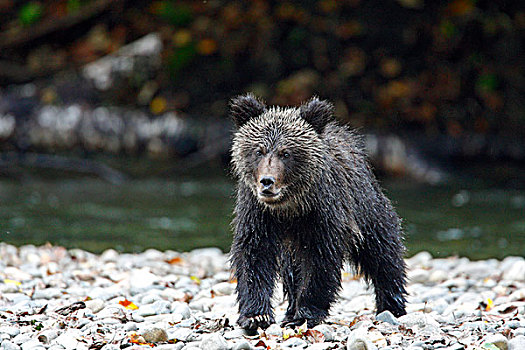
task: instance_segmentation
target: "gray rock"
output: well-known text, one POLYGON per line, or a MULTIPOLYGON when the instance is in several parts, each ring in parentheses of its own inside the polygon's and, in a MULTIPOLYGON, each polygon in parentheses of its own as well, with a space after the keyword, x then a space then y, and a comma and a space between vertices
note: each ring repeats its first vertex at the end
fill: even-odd
POLYGON ((20 346, 17 345, 8 340, 3 340, 0 345, 0 348, 4 350, 20 350, 20 346))
POLYGON ((144 330, 141 334, 145 341, 148 342, 155 343, 159 342, 163 342, 168 340, 168 335, 166 331, 164 329, 156 327, 155 327, 144 330))
POLYGON ((62 296, 62 292, 60 289, 56 288, 47 288, 43 289, 36 289, 33 295, 33 299, 45 299, 47 300, 52 299, 59 298, 62 296))
POLYGON ((10 326, 2 326, 4 327, 0 327, 0 333, 5 333, 9 335, 10 337, 14 337, 20 334, 20 330, 18 327, 10 326))
POLYGON ((423 251, 418 253, 412 257, 406 260, 407 264, 410 268, 412 268, 416 266, 428 267, 429 266, 431 261, 432 261, 432 256, 429 252, 423 251))
POLYGON ((202 349, 215 350, 228 350, 229 346, 226 340, 218 333, 214 333, 210 335, 204 338, 204 336, 200 346, 202 349))
POLYGON ((24 343, 20 346, 21 350, 36 350, 45 349, 45 347, 37 340, 39 339, 32 339, 24 343))
POLYGON ((367 333, 365 328, 361 327, 353 331, 350 334, 347 340, 347 350, 377 350, 376 346, 366 337, 367 333))
POLYGON ((31 336, 27 333, 20 333, 12 339, 13 343, 17 344, 19 345, 24 343, 30 340, 31 338, 31 336))
POLYGON ((171 305, 171 311, 174 313, 178 313, 182 315, 184 320, 190 317, 191 315, 191 311, 187 303, 180 302, 176 301, 178 302, 173 302, 171 305))
POLYGON ((102 310, 104 307, 104 301, 100 299, 94 299, 90 300, 87 300, 85 303, 86 307, 90 309, 95 314, 102 310))
MULTIPOLYGON (((240 328, 236 328, 236 329, 230 331, 226 331, 224 334, 224 338, 227 340, 239 338, 241 338, 246 334, 244 330, 240 328)), ((269 334, 268 331, 269 330, 271 326, 266 330, 266 334, 269 334)))
POLYGON ((182 342, 178 342, 174 344, 165 344, 157 345, 155 348, 155 350, 180 350, 185 347, 185 344, 182 342))
POLYGON ((520 260, 518 260, 514 262, 508 270, 504 270, 503 277, 504 279, 514 281, 525 281, 525 261, 523 258, 520 260))
POLYGON ((234 343, 231 350, 251 350, 252 348, 251 344, 245 339, 241 339, 234 343))
MULTIPOLYGON (((516 329, 521 327, 521 322, 516 320, 511 320, 506 323, 506 327, 510 328, 511 329, 516 329)), ((525 322, 522 323, 525 325, 525 322)))
POLYGON ((212 289, 219 295, 230 295, 234 292, 235 288, 235 285, 231 283, 227 282, 220 282, 222 283, 215 284, 212 289))
POLYGON ((299 338, 293 337, 291 337, 282 343, 282 346, 286 348, 301 349, 307 347, 308 344, 307 344, 305 340, 299 338))
POLYGON ((398 319, 404 326, 412 328, 416 333, 416 334, 420 333, 423 335, 429 335, 437 333, 440 333, 440 326, 438 322, 428 314, 425 314, 421 312, 417 312, 413 313, 410 313, 399 318, 398 319))
POLYGON ((459 343, 455 343, 445 348, 440 349, 443 350, 464 350, 465 348, 465 346, 459 343))
POLYGON ((134 312, 133 314, 132 312, 132 317, 131 317, 133 321, 140 323, 145 321, 145 317, 141 315, 137 314, 139 313, 134 312))
POLYGON ((418 268, 418 269, 409 270, 407 277, 410 282, 415 283, 426 283, 429 279, 429 271, 427 270, 418 268))
POLYGON ((170 313, 171 310, 170 309, 171 303, 165 300, 157 300, 159 301, 155 301, 152 305, 154 310, 155 310, 156 314, 165 314, 170 313))
POLYGON ((203 348, 199 346, 193 345, 195 344, 189 344, 191 345, 187 345, 181 349, 184 350, 202 350, 207 348, 203 348))
POLYGON ((394 325, 399 325, 400 323, 398 320, 390 311, 386 310, 377 315, 376 316, 376 320, 388 323, 394 325))
POLYGON ((102 350, 120 350, 120 346, 113 344, 108 344, 104 345, 101 349, 102 350))
POLYGON ((128 322, 124 324, 124 330, 128 331, 136 331, 138 328, 137 324, 134 322, 128 322))
MULTIPOLYGON (((64 350, 64 347, 55 344, 55 345, 48 346, 50 347, 46 349, 49 350, 64 350)), ((114 350, 121 350, 119 349, 111 349, 114 350)))
POLYGON ((144 317, 148 316, 155 315, 157 314, 157 310, 155 308, 152 304, 148 304, 138 307, 140 308, 133 313, 135 313, 140 316, 144 317))
POLYGON ((312 329, 320 332, 324 335, 325 341, 330 341, 334 340, 334 328, 326 324, 321 324, 316 326, 312 329))
POLYGON ((521 335, 511 339, 508 343, 508 350, 521 350, 525 349, 525 336, 521 335))
POLYGON ((283 333, 283 331, 281 327, 277 324, 273 324, 269 326, 265 331, 266 334, 273 336, 281 337, 283 333))
POLYGON ((485 343, 493 344, 501 350, 507 350, 508 348, 508 341, 506 337, 499 333, 498 333, 487 336, 484 340, 484 344, 485 343))
POLYGON ((323 350, 334 349, 336 345, 336 343, 328 342, 325 342, 321 343, 316 343, 309 345, 307 349, 310 350, 323 350))
POLYGON ((77 337, 81 337, 80 333, 76 330, 70 329, 58 336, 53 342, 64 347, 66 349, 76 349, 79 344, 77 337))
POLYGON ((194 331, 190 330, 192 329, 179 327, 171 331, 171 329, 169 335, 170 339, 176 339, 177 341, 181 341, 186 342, 192 333, 194 331))
POLYGON ((38 339, 41 343, 46 344, 50 344, 52 340, 53 340, 58 337, 58 331, 54 329, 48 329, 42 332, 38 335, 38 339))
POLYGON ((512 333, 515 337, 518 336, 522 335, 525 336, 525 327, 522 327, 515 329, 512 333))

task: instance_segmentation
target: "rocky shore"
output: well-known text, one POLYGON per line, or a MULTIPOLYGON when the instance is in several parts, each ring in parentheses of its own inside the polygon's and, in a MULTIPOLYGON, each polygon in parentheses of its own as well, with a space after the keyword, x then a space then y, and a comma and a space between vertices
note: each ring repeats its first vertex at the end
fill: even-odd
MULTIPOLYGON (((235 281, 230 280, 227 256, 215 248, 195 250, 189 253, 149 250, 139 254, 122 254, 110 249, 98 256, 79 249, 68 250, 54 245, 17 247, 0 243, 0 348, 8 350, 75 349, 101 349, 105 350, 130 349, 278 349, 448 349, 525 350, 525 258, 509 257, 501 261, 494 260, 474 261, 464 258, 434 259, 429 253, 421 252, 407 260, 410 270, 408 315, 396 319, 388 312, 375 316, 373 292, 348 269, 343 275, 344 283, 340 298, 327 322, 314 328, 282 329, 276 324, 256 335, 248 335, 236 326, 235 281)), ((279 285, 274 305, 278 320, 283 317, 286 304, 279 285)))

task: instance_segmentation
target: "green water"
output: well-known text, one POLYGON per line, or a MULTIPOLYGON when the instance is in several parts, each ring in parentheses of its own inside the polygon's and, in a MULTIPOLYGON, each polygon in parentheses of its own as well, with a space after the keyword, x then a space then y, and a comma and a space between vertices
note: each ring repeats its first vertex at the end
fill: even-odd
MULTIPOLYGON (((0 179, 0 241, 17 245, 50 243, 70 247, 78 247, 95 252, 100 252, 110 247, 122 251, 141 251, 148 248, 181 250, 185 251, 198 247, 217 246, 228 252, 231 239, 230 223, 233 203, 233 183, 224 176, 215 174, 177 176, 177 180, 160 178, 131 180, 121 185, 113 185, 96 178, 34 178, 27 180, 0 179)), ((476 259, 494 257, 500 258, 510 255, 525 255, 525 190, 489 188, 468 183, 434 187, 407 181, 387 181, 383 183, 403 220, 406 230, 406 242, 410 255, 422 250, 428 250, 436 256, 461 255, 476 259)))

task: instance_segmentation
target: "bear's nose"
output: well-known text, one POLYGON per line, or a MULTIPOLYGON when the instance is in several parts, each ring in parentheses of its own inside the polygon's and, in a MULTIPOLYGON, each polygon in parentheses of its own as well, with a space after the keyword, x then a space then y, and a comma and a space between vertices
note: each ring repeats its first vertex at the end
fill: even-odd
POLYGON ((264 189, 266 189, 272 186, 275 182, 275 178, 271 176, 265 176, 260 179, 260 183, 264 186, 264 189))

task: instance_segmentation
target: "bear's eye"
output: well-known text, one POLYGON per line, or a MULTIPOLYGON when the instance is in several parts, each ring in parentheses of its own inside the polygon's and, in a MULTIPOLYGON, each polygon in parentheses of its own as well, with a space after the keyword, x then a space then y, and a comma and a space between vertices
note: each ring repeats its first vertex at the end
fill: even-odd
POLYGON ((259 157, 263 155, 262 151, 261 150, 257 150, 255 153, 257 157, 259 157))
POLYGON ((282 154, 283 159, 284 158, 288 158, 290 157, 290 153, 288 151, 284 151, 282 154))

